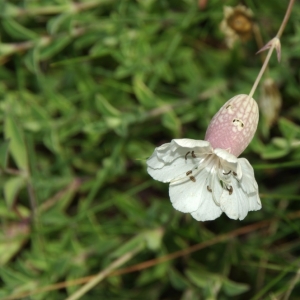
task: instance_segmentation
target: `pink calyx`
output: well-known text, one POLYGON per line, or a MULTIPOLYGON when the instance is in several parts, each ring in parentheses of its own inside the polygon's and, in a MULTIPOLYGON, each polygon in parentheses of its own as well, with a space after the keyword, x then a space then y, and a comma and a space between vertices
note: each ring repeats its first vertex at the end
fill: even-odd
POLYGON ((227 101, 215 115, 211 121, 206 131, 205 140, 210 142, 211 146, 215 149, 216 148, 224 149, 237 157, 242 153, 251 141, 256 131, 259 117, 258 108, 256 101, 247 95, 240 94, 227 101))

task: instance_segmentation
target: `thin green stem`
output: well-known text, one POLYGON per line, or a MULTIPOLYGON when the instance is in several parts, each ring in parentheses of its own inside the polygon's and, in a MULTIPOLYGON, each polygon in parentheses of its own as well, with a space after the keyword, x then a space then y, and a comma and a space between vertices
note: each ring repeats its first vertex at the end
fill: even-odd
POLYGON ((297 283, 298 281, 299 283, 300 277, 300 270, 299 268, 296 274, 293 279, 292 279, 287 291, 285 295, 283 300, 287 300, 290 299, 290 296, 297 283))
POLYGON ((253 95, 258 85, 259 81, 260 81, 262 76, 266 69, 268 64, 276 43, 274 42, 273 42, 271 47, 269 51, 262 67, 257 77, 249 94, 250 99, 253 95))
POLYGON ((257 87, 260 80, 261 80, 262 76, 266 69, 270 59, 272 53, 275 47, 278 46, 278 42, 280 48, 280 38, 287 23, 291 13, 293 5, 295 0, 290 0, 288 7, 283 20, 277 34, 273 40, 268 43, 271 43, 271 46, 268 52, 267 56, 261 69, 257 77, 249 94, 250 99, 253 95, 257 87))

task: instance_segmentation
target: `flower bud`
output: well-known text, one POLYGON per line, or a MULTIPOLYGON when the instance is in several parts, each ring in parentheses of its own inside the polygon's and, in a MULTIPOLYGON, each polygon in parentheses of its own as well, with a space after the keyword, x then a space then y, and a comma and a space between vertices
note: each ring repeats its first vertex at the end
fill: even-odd
POLYGON ((242 153, 251 141, 253 137, 257 127, 259 116, 257 104, 255 100, 247 95, 242 94, 234 97, 227 101, 215 115, 211 121, 206 131, 205 140, 210 142, 211 146, 214 148, 220 148, 226 150, 237 157, 242 153))

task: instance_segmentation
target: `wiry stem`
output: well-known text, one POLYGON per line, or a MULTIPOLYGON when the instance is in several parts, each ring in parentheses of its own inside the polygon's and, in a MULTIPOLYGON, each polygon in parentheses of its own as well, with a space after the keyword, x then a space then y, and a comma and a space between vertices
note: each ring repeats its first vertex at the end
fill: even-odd
MULTIPOLYGON (((291 13, 293 5, 295 1, 296 0, 290 0, 288 7, 283 20, 279 29, 276 35, 265 47, 269 44, 269 47, 261 49, 264 50, 268 48, 269 48, 269 50, 267 56, 261 69, 257 77, 249 94, 249 97, 252 97, 255 91, 262 76, 266 69, 273 51, 276 46, 277 53, 279 50, 280 52, 280 38, 286 25, 291 13)), ((278 55, 278 58, 280 58, 280 55, 278 55)))
POLYGON ((296 0, 290 0, 285 16, 283 21, 280 27, 276 36, 278 38, 280 38, 286 25, 291 13, 293 5, 295 1, 296 0))
POLYGON ((141 244, 134 249, 126 253, 112 263, 105 269, 92 278, 90 281, 83 286, 77 291, 65 300, 76 300, 80 298, 84 295, 95 286, 111 273, 113 271, 121 265, 125 263, 129 260, 143 248, 141 244))
POLYGON ((273 51, 275 47, 275 43, 273 42, 271 47, 269 51, 268 52, 267 57, 266 57, 262 67, 257 77, 249 94, 250 99, 253 95, 258 85, 259 81, 260 81, 262 76, 266 69, 271 56, 273 51))

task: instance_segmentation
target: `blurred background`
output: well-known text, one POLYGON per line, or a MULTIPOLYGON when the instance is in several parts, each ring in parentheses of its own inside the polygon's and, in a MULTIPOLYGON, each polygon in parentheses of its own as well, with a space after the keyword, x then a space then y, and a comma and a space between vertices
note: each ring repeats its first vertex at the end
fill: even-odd
POLYGON ((266 54, 254 54, 276 34, 286 10, 289 1, 153 0, 90 0, 73 2, 68 0, 11 0, 0 3, 0 161, 2 198, 0 202, 0 299, 65 299, 118 259, 123 259, 111 274, 90 290, 83 293, 81 299, 181 299, 299 299, 300 209, 299 179, 300 148, 300 71, 300 3, 296 2, 282 38, 282 60, 278 63, 275 52, 254 96, 260 106, 260 122, 255 138, 243 154, 254 167, 263 206, 262 211, 250 212, 244 221, 231 220, 224 214, 217 220, 203 223, 173 209, 168 196, 168 185, 153 180, 146 172, 146 160, 156 147, 175 138, 203 139, 211 118, 226 101, 236 95, 249 93, 266 54))

